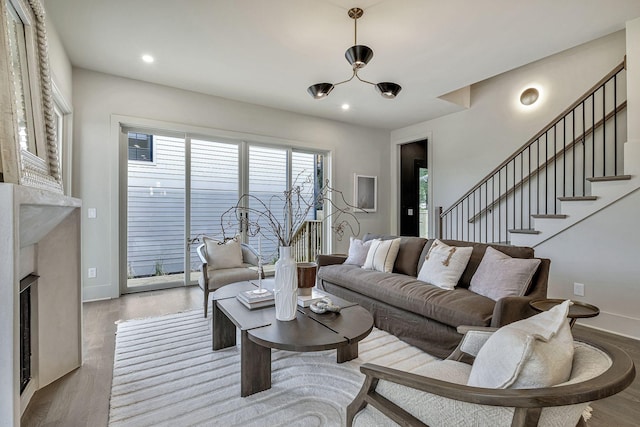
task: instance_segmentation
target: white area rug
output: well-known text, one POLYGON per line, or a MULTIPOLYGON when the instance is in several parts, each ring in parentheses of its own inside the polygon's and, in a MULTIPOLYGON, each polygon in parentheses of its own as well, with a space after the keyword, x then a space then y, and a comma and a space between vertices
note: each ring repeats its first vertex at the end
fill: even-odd
POLYGON ((258 426, 342 426, 345 422, 346 408, 360 389, 364 377, 359 371, 359 367, 364 361, 404 369, 408 369, 437 359, 376 328, 359 345, 359 358, 343 364, 336 364, 336 350, 311 353, 301 353, 272 350, 272 388, 245 398, 240 397, 240 355, 237 347, 212 352, 211 347, 211 317, 203 319, 201 309, 187 312, 146 319, 128 321, 118 324, 110 408, 109 426, 258 426))

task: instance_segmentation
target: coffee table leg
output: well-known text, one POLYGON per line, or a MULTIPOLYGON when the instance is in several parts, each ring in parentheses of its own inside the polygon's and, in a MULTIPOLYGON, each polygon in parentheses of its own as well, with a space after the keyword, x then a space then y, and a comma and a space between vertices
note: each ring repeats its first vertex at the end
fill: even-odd
POLYGON ((241 331, 241 396, 245 397, 258 392, 271 388, 271 348, 261 346, 251 341, 248 336, 248 331, 241 331))
POLYGON ((212 347, 214 351, 234 346, 236 345, 236 328, 232 321, 217 307, 216 301, 213 301, 212 312, 212 347))
POLYGON ((343 363, 354 359, 358 357, 358 341, 353 343, 344 345, 337 347, 337 363, 343 363))

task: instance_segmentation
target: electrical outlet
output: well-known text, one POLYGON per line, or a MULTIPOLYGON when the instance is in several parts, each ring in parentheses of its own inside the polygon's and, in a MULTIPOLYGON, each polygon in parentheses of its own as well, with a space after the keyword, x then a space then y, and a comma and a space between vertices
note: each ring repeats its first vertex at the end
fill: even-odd
POLYGON ((88 268, 88 278, 96 278, 97 276, 97 268, 88 268))
POLYGON ((581 283, 574 283, 574 295, 577 296, 584 296, 585 294, 585 285, 581 283))
POLYGON ((88 208, 87 212, 88 218, 93 219, 97 218, 97 209, 95 208, 88 208))

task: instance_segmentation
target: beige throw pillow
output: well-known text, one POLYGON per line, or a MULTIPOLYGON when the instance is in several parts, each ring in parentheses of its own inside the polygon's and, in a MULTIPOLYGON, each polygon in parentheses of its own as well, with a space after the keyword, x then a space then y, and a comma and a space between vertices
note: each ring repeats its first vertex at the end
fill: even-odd
POLYGON ((207 237, 203 237, 203 241, 205 245, 205 252, 209 268, 214 270, 241 267, 243 263, 242 251, 240 242, 236 239, 229 240, 225 243, 207 237))
POLYGON ((374 270, 384 272, 392 272, 399 249, 400 245, 400 238, 389 240, 374 240, 371 244, 364 264, 361 268, 365 269, 374 270))
POLYGON ((503 327, 494 333, 481 348, 473 364, 468 382, 469 386, 492 388, 534 388, 549 387, 562 383, 570 377, 573 360, 574 345, 567 315, 571 302, 567 300, 548 311, 503 327))
POLYGON ((416 279, 448 290, 453 290, 460 279, 470 259, 473 249, 472 247, 462 247, 450 246, 436 239, 431 246, 426 256, 425 261, 416 279))
POLYGON ((485 254, 478 268, 471 279, 469 290, 492 299, 496 301, 507 296, 521 296, 525 294, 538 267, 541 261, 538 259, 529 259, 513 258, 491 247, 487 247, 485 254))

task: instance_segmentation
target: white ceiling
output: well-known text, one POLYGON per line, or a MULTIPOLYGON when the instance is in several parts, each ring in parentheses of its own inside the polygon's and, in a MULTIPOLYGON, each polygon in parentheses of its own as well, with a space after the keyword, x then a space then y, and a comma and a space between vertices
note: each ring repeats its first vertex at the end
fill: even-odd
POLYGON ((459 107, 437 98, 444 94, 624 28, 626 21, 640 16, 640 0, 339 0, 44 0, 45 6, 61 38, 73 65, 78 67, 310 115, 379 128, 394 129, 457 111, 459 107), (361 77, 374 82, 394 81, 404 88, 395 100, 384 99, 370 86, 355 81, 339 86, 325 100, 313 100, 306 92, 306 87, 318 82, 338 82, 350 77, 351 69, 344 57, 344 51, 353 44, 353 20, 347 16, 347 10, 355 5, 364 9, 364 16, 358 20, 358 42, 373 48, 374 58, 360 73, 361 77), (157 61, 146 65, 140 58, 143 53, 152 54, 157 61), (352 105, 347 112, 340 108, 343 102, 352 105))

